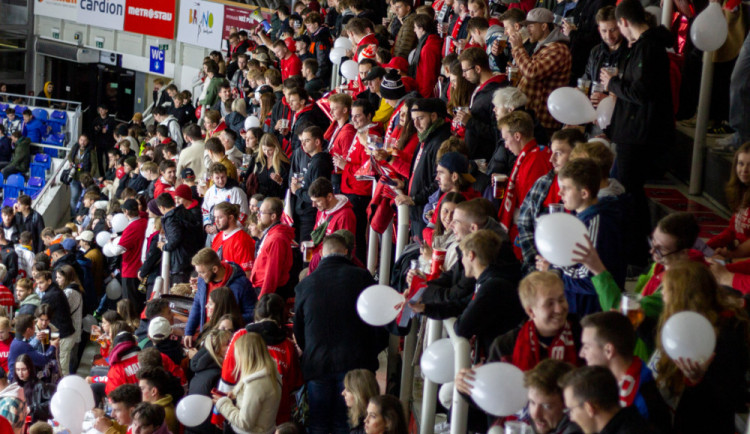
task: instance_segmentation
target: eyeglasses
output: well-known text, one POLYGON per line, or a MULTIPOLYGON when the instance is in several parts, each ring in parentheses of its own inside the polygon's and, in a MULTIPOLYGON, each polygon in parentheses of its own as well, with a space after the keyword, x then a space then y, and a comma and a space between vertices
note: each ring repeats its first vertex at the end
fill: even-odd
POLYGON ((462 68, 462 72, 464 72, 464 73, 474 69, 474 66, 470 66, 472 67, 466 68, 467 69, 462 68))
POLYGON ((569 414, 575 409, 581 407, 585 404, 585 401, 576 405, 565 408, 563 411, 564 414, 569 414))
POLYGON ((667 253, 663 253, 660 248, 655 246, 654 241, 652 235, 647 238, 650 250, 652 250, 660 260, 674 254, 679 252, 683 249, 678 249, 667 253))

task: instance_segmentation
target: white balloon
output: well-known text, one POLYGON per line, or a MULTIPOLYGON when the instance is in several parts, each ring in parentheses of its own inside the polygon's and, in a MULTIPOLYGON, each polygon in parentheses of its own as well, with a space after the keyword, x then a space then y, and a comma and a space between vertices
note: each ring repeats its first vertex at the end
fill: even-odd
POLYGON ((358 298, 357 303, 357 311, 364 322, 374 326, 383 326, 393 321, 397 316, 400 310, 396 308, 397 305, 404 302, 404 297, 394 289, 385 285, 374 285, 365 289, 358 298))
POLYGON ((349 50, 353 48, 353 44, 351 40, 349 38, 345 37, 339 37, 334 43, 334 48, 342 48, 345 50, 349 50))
POLYGON ((523 408, 528 401, 527 390, 524 386, 523 373, 519 368, 509 363, 496 362, 483 365, 475 369, 475 379, 472 383, 472 398, 482 410, 490 414, 500 417, 512 415, 523 408))
POLYGON ((558 266, 574 266, 573 253, 576 243, 586 245, 587 241, 585 237, 588 233, 587 229, 583 222, 574 216, 563 212, 542 215, 537 221, 534 237, 537 249, 542 257, 552 264, 558 266))
POLYGON ((714 329, 708 320, 701 314, 691 311, 683 311, 671 316, 664 325, 661 332, 662 343, 668 356, 675 360, 681 357, 699 362, 707 360, 715 350, 716 336, 714 329))
POLYGON ((600 128, 603 129, 607 128, 610 124, 615 107, 616 100, 611 96, 608 96, 600 101, 596 109, 597 119, 597 123, 600 128))
POLYGON ((454 367, 454 349, 450 339, 445 338, 432 342, 424 351, 421 358, 420 365, 422 371, 427 378, 434 383, 441 384, 447 383, 453 380, 455 376, 454 367))
POLYGON ((83 377, 75 375, 68 375, 61 379, 57 386, 57 390, 66 389, 70 389, 80 394, 83 399, 84 405, 84 411, 92 410, 95 406, 94 396, 90 386, 83 377))
POLYGON ((122 289, 121 284, 119 280, 114 278, 106 285, 106 293, 107 297, 111 300, 119 300, 122 295, 122 289))
POLYGON ((329 59, 330 59, 332 63, 339 65, 341 64, 342 60, 342 58, 346 56, 347 50, 343 48, 339 47, 338 48, 334 48, 330 51, 329 55, 329 59))
POLYGON ((184 425, 188 427, 194 427, 199 425, 205 421, 210 416, 213 405, 211 398, 203 395, 192 394, 185 397, 178 402, 176 409, 176 415, 179 421, 184 425))
POLYGON ((567 125, 580 125, 592 122, 597 118, 596 113, 590 101, 586 95, 575 88, 569 87, 562 87, 553 91, 550 95, 547 102, 548 109, 551 115, 558 121, 567 125))
POLYGON ((128 217, 121 213, 118 213, 113 216, 111 220, 112 232, 116 234, 122 233, 127 226, 128 226, 129 222, 128 217))
POLYGON ((452 381, 442 385, 439 390, 438 396, 440 402, 446 409, 450 409, 452 405, 452 401, 454 388, 454 382, 452 381))
POLYGON ((258 117, 253 115, 250 115, 245 119, 244 126, 245 131, 249 131, 251 128, 255 128, 260 126, 260 121, 258 117))
POLYGON ((710 3, 695 19, 690 28, 690 36, 692 41, 696 47, 703 51, 714 51, 721 47, 727 39, 728 32, 728 28, 725 16, 719 3, 710 3))
POLYGON ((61 425, 69 430, 71 434, 81 434, 85 411, 84 399, 79 393, 72 389, 62 389, 56 391, 50 402, 50 409, 55 420, 61 425))
POLYGON ((100 231, 96 236, 96 242, 100 247, 104 247, 111 239, 114 235, 110 232, 106 231, 100 231))
POLYGON ((347 60, 346 62, 342 63, 340 68, 343 76, 349 80, 356 80, 358 73, 358 64, 353 60, 347 60))

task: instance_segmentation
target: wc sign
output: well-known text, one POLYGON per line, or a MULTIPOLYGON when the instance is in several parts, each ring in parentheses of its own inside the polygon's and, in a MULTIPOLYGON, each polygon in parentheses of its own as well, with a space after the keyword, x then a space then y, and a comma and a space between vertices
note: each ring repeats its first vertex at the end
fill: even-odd
POLYGON ((165 68, 165 51, 158 46, 150 46, 150 57, 149 72, 160 74, 164 74, 165 68))

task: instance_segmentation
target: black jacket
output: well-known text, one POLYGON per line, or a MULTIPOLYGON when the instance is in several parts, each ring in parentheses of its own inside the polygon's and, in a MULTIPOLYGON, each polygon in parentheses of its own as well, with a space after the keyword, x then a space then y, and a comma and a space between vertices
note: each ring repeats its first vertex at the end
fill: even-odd
POLYGON ((387 335, 382 328, 376 328, 364 323, 357 313, 356 306, 358 297, 365 288, 376 283, 368 271, 354 265, 343 256, 329 256, 322 259, 317 269, 296 286, 294 333, 298 344, 303 351, 301 364, 305 381, 315 380, 334 373, 344 373, 353 369, 364 368, 374 372, 378 367, 377 355, 387 344, 387 335))
POLYGON ((13 151, 11 142, 10 138, 6 136, 2 136, 0 139, 0 162, 9 162, 11 159, 13 151))
POLYGON ((132 172, 121 179, 118 188, 115 195, 119 198, 123 190, 128 187, 134 189, 137 193, 145 190, 149 186, 149 182, 146 178, 139 174, 135 174, 132 172))
MULTIPOLYGON (((631 406, 620 409, 598 434, 655 434, 659 431, 654 430, 640 414, 634 406, 631 406)), ((714 419, 708 416, 708 412, 702 415, 708 419, 714 419)), ((719 431, 707 431, 710 432, 721 432, 719 431)))
POLYGON ((413 157, 410 171, 411 175, 411 187, 408 193, 416 205, 410 207, 410 220, 414 226, 413 233, 421 235, 422 229, 424 225, 422 218, 423 206, 428 203, 429 196, 437 189, 437 185, 435 181, 437 162, 437 152, 441 144, 451 135, 449 123, 445 122, 430 133, 426 140, 418 145, 423 148, 418 163, 417 158, 420 154, 419 149, 416 150, 413 157))
MULTIPOLYGON (((190 369, 194 374, 189 383, 188 390, 188 395, 196 395, 211 396, 210 391, 216 387, 220 379, 222 367, 214 360, 203 345, 190 361, 190 369)), ((185 432, 191 434, 215 434, 221 431, 214 427, 209 418, 203 423, 195 427, 186 427, 185 432)))
POLYGON ((291 136, 288 138, 292 146, 292 150, 298 149, 301 145, 299 137, 306 128, 312 126, 318 126, 325 132, 330 124, 330 121, 327 117, 317 105, 313 104, 311 109, 298 115, 292 127, 291 136))
POLYGON ((469 339, 473 336, 477 336, 477 344, 480 351, 474 353, 478 360, 481 354, 487 354, 492 341, 498 336, 514 328, 525 316, 515 284, 504 278, 504 274, 498 266, 490 265, 479 277, 476 281, 476 288, 468 305, 456 320, 454 328, 458 335, 469 339))
POLYGON ((179 367, 184 357, 183 349, 180 341, 175 337, 170 336, 169 338, 156 342, 150 339, 146 343, 143 347, 144 348, 156 347, 159 352, 165 355, 170 359, 179 367))
POLYGON ((162 247, 163 251, 171 252, 170 265, 171 273, 175 274, 188 271, 192 269, 191 261, 194 254, 198 252, 202 247, 199 237, 191 235, 201 232, 202 226, 202 221, 196 221, 193 214, 180 205, 166 213, 162 218, 162 226, 164 230, 167 242, 162 247))
MULTIPOLYGON (((521 323, 515 328, 498 337, 492 342, 487 359, 487 363, 491 362, 504 361, 505 358, 511 358, 515 347, 516 341, 524 323, 521 323)), ((567 320, 570 326, 576 350, 576 354, 579 354, 581 347, 581 338, 582 330, 578 317, 573 314, 569 314, 567 320)), ((547 347, 542 347, 540 350, 540 360, 548 359, 547 347)))
POLYGON ((330 52, 333 43, 331 34, 327 26, 320 26, 311 37, 312 42, 311 49, 318 63, 318 69, 316 76, 324 82, 322 83, 330 82, 332 69, 332 64, 330 60, 330 52))
POLYGON ((290 168, 290 164, 286 162, 282 162, 280 166, 280 175, 282 179, 281 185, 269 177, 274 172, 273 165, 270 169, 258 162, 256 162, 254 174, 255 172, 258 182, 258 188, 257 193, 263 194, 266 197, 275 197, 283 199, 285 196, 286 189, 288 184, 290 168))
MULTIPOLYGON (((587 0, 585 1, 578 1, 577 5, 564 16, 569 17, 574 17, 577 29, 569 34, 572 63, 571 66, 571 85, 575 87, 577 78, 581 76, 590 52, 601 40, 598 30, 598 26, 595 18, 598 11, 605 6, 615 6, 615 0, 587 0)), ((558 6, 562 5, 566 2, 558 3, 558 6)))
POLYGON ((324 151, 316 154, 310 158, 306 168, 302 169, 304 175, 302 187, 296 191, 295 210, 300 217, 307 218, 314 220, 317 214, 317 209, 313 207, 310 197, 308 193, 308 189, 312 182, 321 177, 330 180, 333 169, 333 165, 331 156, 328 152, 324 151))
MULTIPOLYGON (((315 77, 310 80, 306 81, 304 87, 306 91, 311 97, 315 99, 319 99, 321 95, 321 91, 326 88, 326 85, 321 78, 315 77)), ((330 76, 330 70, 329 73, 330 76)))
POLYGON ((197 119, 195 115, 195 108, 192 103, 188 103, 178 108, 174 108, 172 112, 181 127, 183 127, 192 122, 193 123, 197 122, 197 119))
MULTIPOLYGON (((159 237, 155 236, 148 245, 146 257, 142 264, 141 268, 139 270, 140 275, 147 278, 147 285, 149 289, 151 289, 157 277, 160 276, 161 268, 162 250, 158 248, 159 237)), ((144 241, 149 243, 149 240, 144 241)), ((146 295, 150 295, 150 293, 146 295)))
POLYGON ((618 49, 613 52, 610 51, 607 45, 603 42, 598 45, 591 50, 585 69, 581 78, 593 81, 599 81, 600 70, 605 65, 616 66, 619 71, 623 70, 623 66, 629 50, 627 45, 627 41, 623 39, 618 49))
POLYGON ((493 81, 485 84, 485 86, 474 95, 470 110, 471 116, 466 124, 465 131, 465 141, 469 149, 469 159, 490 159, 494 152, 498 137, 495 116, 493 110, 492 98, 495 91, 500 88, 507 86, 507 82, 501 83, 493 81))
POLYGON ((77 142, 76 143, 71 150, 68 159, 73 165, 70 176, 74 180, 78 180, 80 175, 83 173, 87 173, 91 174, 93 170, 92 148, 90 145, 86 147, 80 157, 78 154, 80 146, 77 142))
POLYGON ((62 290, 53 282, 47 290, 43 293, 41 303, 50 305, 52 312, 51 323, 58 328, 60 334, 60 338, 65 338, 72 335, 75 331, 72 320, 69 303, 66 296, 62 290))
POLYGON ((113 148, 115 143, 113 134, 116 124, 114 117, 108 116, 103 119, 98 114, 92 123, 93 139, 93 144, 98 147, 99 151, 113 148))
POLYGON ((631 47, 624 64, 621 76, 612 78, 609 83, 609 91, 617 96, 617 101, 610 126, 607 132, 611 140, 619 145, 629 144, 650 145, 649 152, 651 158, 658 158, 658 154, 674 141, 674 119, 670 78, 670 63, 666 50, 672 43, 673 38, 667 29, 658 26, 644 32, 631 47))
POLYGON ((43 249, 43 242, 40 235, 45 227, 45 223, 41 214, 32 209, 28 217, 24 217, 22 213, 16 213, 16 218, 20 225, 22 231, 29 231, 31 234, 33 242, 33 249, 36 254, 43 249))
POLYGON ((8 241, 8 244, 0 246, 0 257, 7 270, 5 278, 2 282, 3 285, 11 289, 13 281, 17 276, 19 267, 19 261, 17 253, 16 253, 12 242, 8 241))

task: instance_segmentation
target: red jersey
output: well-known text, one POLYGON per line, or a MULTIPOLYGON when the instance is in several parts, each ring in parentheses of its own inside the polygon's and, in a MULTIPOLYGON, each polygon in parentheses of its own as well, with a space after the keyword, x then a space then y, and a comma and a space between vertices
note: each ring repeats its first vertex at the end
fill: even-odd
POLYGON ((13 307, 15 304, 13 293, 4 285, 0 285, 0 305, 9 307, 13 307))
POLYGON ((138 278, 137 274, 142 265, 141 256, 142 248, 145 237, 145 233, 148 223, 148 219, 144 218, 140 218, 130 222, 123 232, 118 244, 127 250, 122 254, 122 277, 127 278, 138 278))
POLYGON ((4 341, 0 341, 0 366, 8 373, 8 360, 11 342, 12 342, 14 338, 11 334, 8 339, 4 341))
POLYGON ((296 54, 292 53, 291 56, 286 59, 281 59, 280 64, 282 77, 282 81, 292 76, 301 75, 302 63, 299 58, 296 54))
POLYGON ((223 231, 216 235, 212 243, 212 248, 219 256, 224 261, 233 262, 239 265, 245 271, 251 271, 255 257, 255 242, 253 238, 240 228, 236 228, 233 232, 229 233, 223 231))

